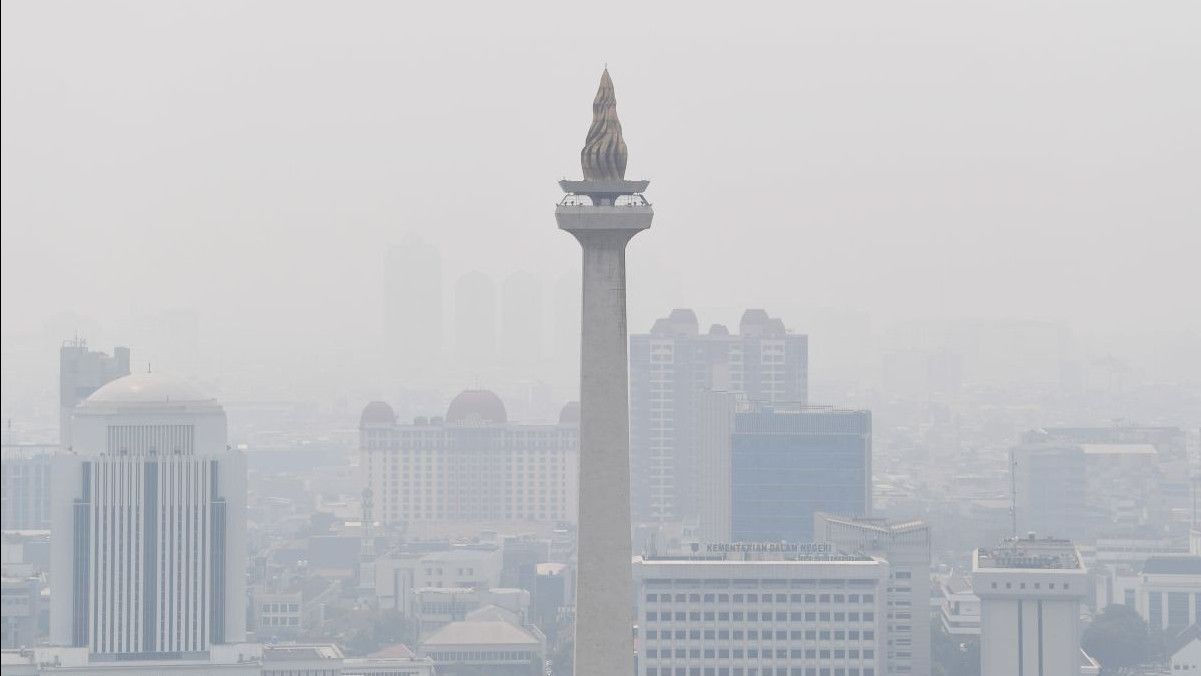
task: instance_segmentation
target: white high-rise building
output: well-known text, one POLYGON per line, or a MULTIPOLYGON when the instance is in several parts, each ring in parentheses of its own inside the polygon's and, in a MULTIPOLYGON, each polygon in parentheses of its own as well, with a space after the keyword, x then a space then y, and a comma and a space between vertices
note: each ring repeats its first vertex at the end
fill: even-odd
POLYGON ((795 550, 756 554, 745 549, 787 547, 776 542, 699 545, 694 555, 634 558, 639 644, 638 676, 674 676, 678 674, 750 675, 783 674, 805 676, 884 676, 887 666, 888 624, 886 620, 889 567, 884 560, 863 555, 836 555, 825 549, 795 546, 795 550))
POLYGON ((1080 604, 1089 592, 1088 575, 1079 553, 1070 541, 1055 539, 1038 539, 1030 537, 1007 540, 992 548, 980 548, 973 554, 973 588, 981 603, 981 639, 980 644, 981 676, 1059 675, 1079 674, 1084 660, 1081 650, 1080 604))
POLYGON ((740 393, 750 402, 799 405, 808 403, 808 336, 787 331, 781 319, 770 317, 762 308, 744 311, 737 335, 718 323, 702 334, 696 313, 687 309, 675 309, 666 317, 656 320, 649 333, 630 335, 629 367, 630 437, 634 520, 647 522, 692 521, 705 511, 705 494, 692 489, 703 481, 696 448, 706 442, 699 435, 705 422, 705 391, 740 393))
POLYGON ((162 660, 204 661, 222 646, 245 641, 245 520, 246 472, 244 455, 227 447, 226 416, 219 403, 186 384, 158 374, 139 373, 114 380, 93 393, 75 409, 73 419, 73 452, 56 455, 51 511, 52 541, 51 642, 86 650, 90 661, 115 662, 162 660))
POLYGON ((860 518, 823 513, 815 515, 814 535, 816 541, 832 544, 836 549, 848 553, 860 553, 881 557, 888 561, 890 568, 887 597, 887 617, 889 637, 887 673, 917 676, 929 676, 931 667, 930 622, 931 581, 930 577, 931 549, 930 527, 921 520, 895 521, 864 517, 860 518))
POLYGON ((86 341, 77 338, 63 343, 60 349, 60 445, 64 448, 71 448, 71 419, 73 408, 106 383, 130 373, 130 348, 115 346, 112 357, 100 351, 89 350, 86 341))

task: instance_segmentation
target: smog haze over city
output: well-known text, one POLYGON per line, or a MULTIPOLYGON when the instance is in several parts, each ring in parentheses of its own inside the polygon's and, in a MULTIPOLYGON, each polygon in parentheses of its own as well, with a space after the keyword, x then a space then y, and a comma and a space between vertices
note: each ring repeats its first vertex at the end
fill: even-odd
POLYGON ((599 675, 1010 676, 1019 673, 1159 675, 1201 668, 1201 123, 1201 4, 1105 1, 754 3, 734 8, 678 3, 17 2, 2 5, 2 333, 4 674, 154 674, 202 668, 221 674, 599 675))

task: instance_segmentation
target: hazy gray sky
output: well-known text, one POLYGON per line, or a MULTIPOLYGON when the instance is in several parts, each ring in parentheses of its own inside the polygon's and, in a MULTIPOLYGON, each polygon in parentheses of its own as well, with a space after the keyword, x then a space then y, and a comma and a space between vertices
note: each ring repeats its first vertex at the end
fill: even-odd
POLYGON ((442 247, 447 286, 471 268, 499 276, 524 268, 550 279, 579 265, 577 243, 555 229, 556 179, 579 174, 578 159, 601 66, 610 64, 630 153, 629 176, 650 178, 656 225, 630 248, 631 328, 641 330, 670 307, 825 306, 862 310, 877 319, 954 316, 1061 319, 1082 330, 1201 328, 1196 289, 1201 236, 1201 40, 1201 5, 1193 0, 1149 2, 949 1, 737 3, 738 12, 704 12, 699 4, 602 3, 586 11, 575 3, 225 2, 5 2, 3 13, 3 322, 6 335, 36 329, 48 316, 71 310, 104 321, 163 308, 193 308, 207 332, 260 344, 286 339, 301 352, 379 332, 383 250, 413 230, 442 247))

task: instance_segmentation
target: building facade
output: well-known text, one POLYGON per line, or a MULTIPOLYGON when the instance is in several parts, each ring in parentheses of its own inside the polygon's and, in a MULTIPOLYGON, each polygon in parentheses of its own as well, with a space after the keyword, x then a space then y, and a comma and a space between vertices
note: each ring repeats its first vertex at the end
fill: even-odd
POLYGON ((799 674, 809 676, 838 673, 847 676, 880 676, 886 672, 888 564, 884 560, 860 555, 784 555, 764 557, 739 552, 711 554, 704 545, 696 555, 674 557, 636 557, 634 566, 640 648, 637 673, 641 676, 673 676, 677 674, 799 674))
POLYGON ((814 541, 828 543, 844 553, 862 553, 882 558, 889 563, 886 618, 888 623, 887 673, 930 676, 930 618, 931 581, 930 574, 931 552, 930 527, 922 521, 890 521, 883 519, 847 517, 820 512, 815 518, 814 541))
POLYGON ((1170 635, 1177 634, 1193 624, 1201 623, 1201 556, 1167 556, 1148 558, 1138 576, 1135 591, 1135 607, 1151 629, 1166 631, 1170 635))
POLYGON ((0 581, 0 636, 0 647, 10 649, 34 646, 40 636, 39 626, 43 612, 44 601, 41 593, 44 586, 44 581, 36 577, 21 578, 3 577, 0 581))
POLYGON ((366 406, 360 421, 361 468, 365 489, 369 490, 374 520, 385 524, 411 527, 446 522, 555 522, 575 520, 578 495, 578 422, 570 415, 561 416, 559 424, 529 425, 511 424, 507 420, 503 403, 491 391, 473 390, 462 393, 452 401, 445 418, 417 418, 413 424, 398 424, 389 406, 379 401, 366 406))
POLYGON ((832 408, 759 404, 750 410, 734 414, 730 443, 730 511, 731 539, 735 541, 777 541, 804 542, 812 540, 815 514, 825 512, 854 516, 866 516, 871 514, 871 415, 869 411, 851 411, 832 408))
POLYGON ((1087 505, 1087 482, 1084 451, 1078 445, 1045 442, 1023 444, 1010 450, 1010 464, 1015 514, 1016 532, 1032 532, 1053 536, 1091 532, 1098 521, 1090 516, 1087 505))
POLYGON ((1 452, 0 475, 0 517, 4 530, 46 530, 50 528, 50 503, 52 468, 51 457, 60 447, 49 445, 5 444, 1 452))
POLYGON ((630 436, 634 519, 641 521, 658 522, 695 519, 702 501, 690 487, 697 485, 699 470, 696 460, 695 408, 704 389, 742 393, 750 401, 808 403, 808 336, 788 332, 780 319, 769 317, 764 310, 747 310, 741 318, 739 335, 732 335, 726 327, 714 324, 705 335, 700 333, 697 316, 692 310, 676 309, 667 317, 657 320, 649 333, 630 336, 630 436))
POLYGON ((994 547, 977 549, 973 556, 973 589, 981 604, 981 638, 980 642, 981 676, 1005 676, 1045 674, 1075 674, 1080 672, 1082 662, 1080 608, 1089 591, 1088 574, 1078 552, 1070 541, 1055 539, 1036 539, 1032 537, 1006 540, 994 547))
POLYGON ((107 383, 130 373, 130 351, 128 347, 115 347, 111 356, 99 351, 88 350, 86 341, 78 339, 65 342, 60 349, 60 444, 64 449, 72 446, 72 432, 71 417, 73 409, 98 389, 107 383))
POLYGON ((51 569, 55 572, 52 582, 51 641, 57 645, 84 648, 90 660, 119 661, 155 659, 201 661, 219 646, 244 642, 246 615, 245 572, 245 461, 242 454, 227 447, 225 413, 219 404, 186 384, 157 374, 126 375, 101 387, 76 408, 73 418, 73 452, 56 455, 52 503, 51 569))

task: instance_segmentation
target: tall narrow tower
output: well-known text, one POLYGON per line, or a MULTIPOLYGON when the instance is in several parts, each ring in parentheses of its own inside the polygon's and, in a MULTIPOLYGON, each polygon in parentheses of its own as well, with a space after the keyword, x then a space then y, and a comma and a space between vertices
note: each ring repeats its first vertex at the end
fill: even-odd
POLYGON ((593 104, 593 119, 581 157, 583 180, 559 182, 566 195, 556 209, 557 225, 577 238, 583 249, 583 272, 578 569, 576 597, 575 673, 579 676, 619 676, 633 671, 632 610, 633 595, 631 549, 627 336, 626 322, 625 247, 635 234, 650 227, 654 211, 642 195, 650 181, 625 181, 627 152, 617 114, 613 85, 606 68, 593 104))

